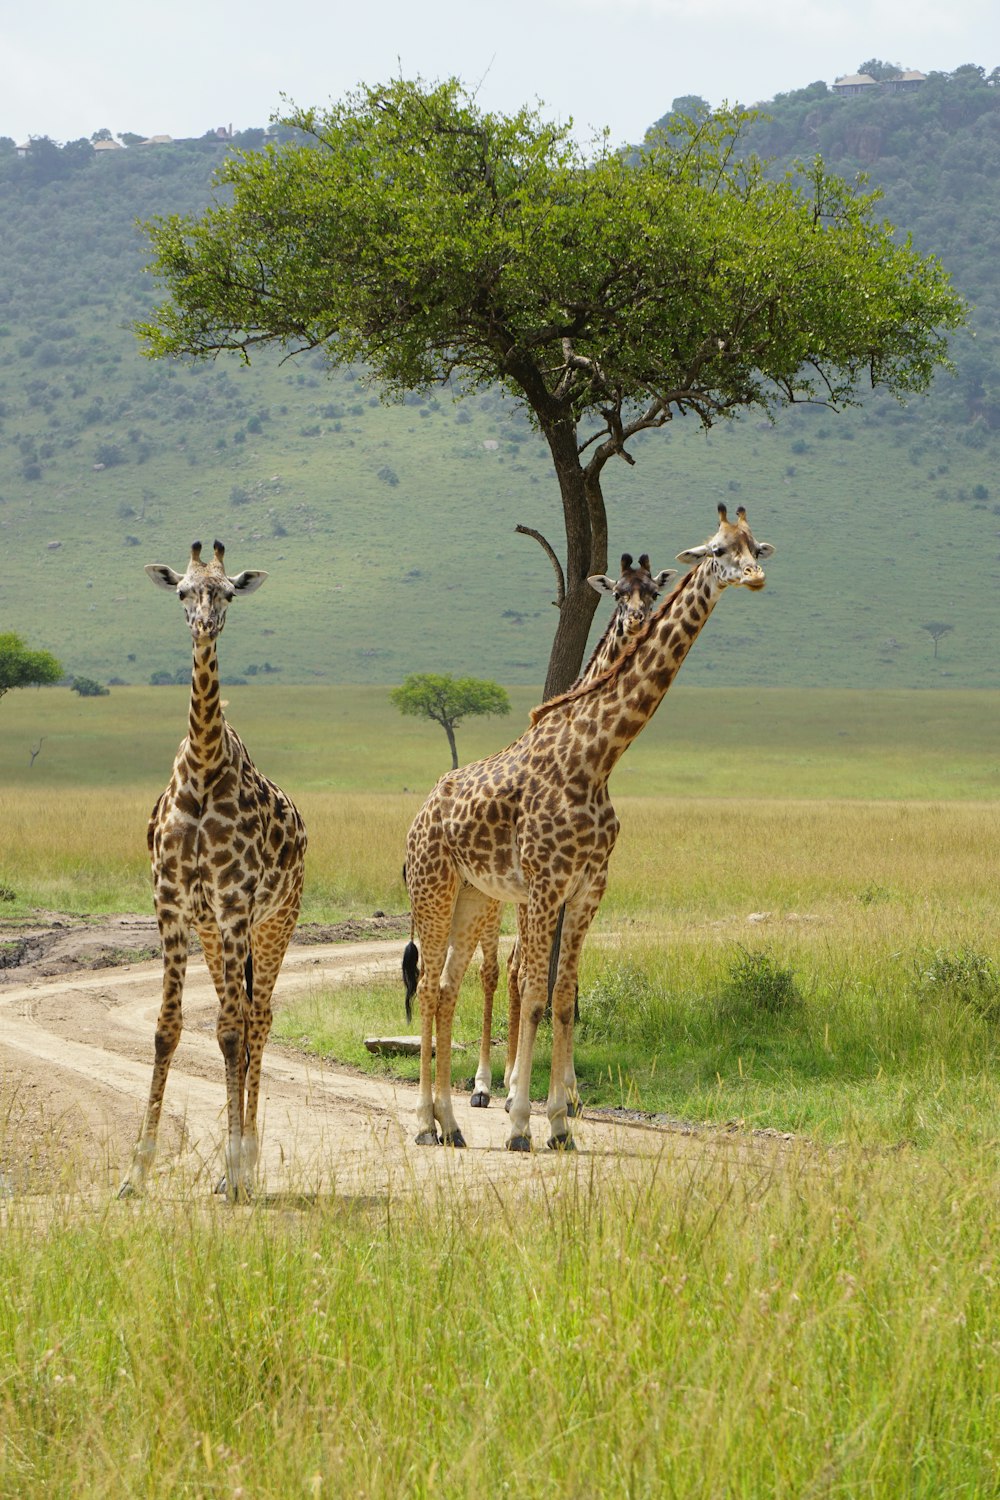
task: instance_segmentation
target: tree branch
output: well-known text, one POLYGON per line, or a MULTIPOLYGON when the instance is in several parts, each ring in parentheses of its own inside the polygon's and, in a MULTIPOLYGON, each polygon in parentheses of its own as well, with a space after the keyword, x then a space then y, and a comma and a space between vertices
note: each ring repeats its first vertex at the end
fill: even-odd
POLYGON ((555 572, 557 584, 557 599, 554 603, 561 609, 565 599, 565 575, 561 564, 553 548, 541 533, 535 529, 518 523, 515 527, 515 532, 533 537, 547 554, 555 572))

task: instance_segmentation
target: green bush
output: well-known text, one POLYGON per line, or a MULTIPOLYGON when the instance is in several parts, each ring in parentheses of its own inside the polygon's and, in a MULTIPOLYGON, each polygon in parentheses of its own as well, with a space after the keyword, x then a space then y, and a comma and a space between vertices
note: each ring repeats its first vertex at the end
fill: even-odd
POLYGON ((1000 971, 990 958, 969 947, 964 947, 954 952, 942 949, 937 949, 920 974, 921 988, 928 995, 945 995, 969 1006, 988 1019, 1000 1019, 1000 971))
POLYGON ((720 1017, 731 1019, 757 1015, 764 1016, 786 1015, 799 1009, 803 1003, 791 969, 777 965, 766 951, 751 952, 741 948, 730 966, 728 978, 717 1001, 717 1011, 720 1017))

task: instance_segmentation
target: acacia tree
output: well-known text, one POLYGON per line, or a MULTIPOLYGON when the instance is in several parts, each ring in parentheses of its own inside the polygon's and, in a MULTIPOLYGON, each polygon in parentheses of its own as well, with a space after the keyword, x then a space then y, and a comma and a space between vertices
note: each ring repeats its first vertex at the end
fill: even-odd
POLYGON ((10 689, 34 685, 48 685, 59 682, 63 675, 63 668, 54 656, 45 650, 30 650, 21 636, 14 632, 2 632, 0 636, 0 698, 10 689))
POLYGON ((322 348, 332 364, 363 362, 388 399, 450 381, 460 392, 499 385, 525 409, 549 446, 562 501, 565 555, 531 526, 556 569, 559 615, 546 681, 546 696, 566 687, 579 672, 597 599, 586 579, 607 569, 607 525, 601 473, 613 458, 634 462, 628 443, 638 434, 690 413, 704 426, 751 409, 769 413, 786 402, 820 400, 836 407, 856 401, 864 380, 900 395, 926 389, 936 365, 946 362, 946 333, 964 321, 964 307, 936 260, 919 256, 876 216, 877 196, 827 175, 820 160, 781 181, 769 178, 758 160, 740 158, 741 132, 754 116, 738 109, 686 120, 675 116, 629 157, 611 149, 606 134, 586 153, 569 132, 526 109, 512 116, 484 113, 456 80, 436 85, 402 81, 362 88, 325 112, 295 110, 282 121, 293 136, 263 150, 234 153, 218 172, 219 199, 200 218, 175 217, 148 224, 157 276, 169 294, 153 319, 137 328, 149 355, 209 355, 274 343, 294 351, 322 348))
POLYGON ((933 621, 922 624, 921 628, 929 633, 933 640, 933 656, 937 659, 940 639, 947 634, 952 632, 954 628, 952 624, 939 621, 933 621))
POLYGON ((509 713, 511 707, 508 695, 502 687, 492 681, 467 677, 456 679, 448 674, 409 674, 400 686, 390 691, 390 700, 402 714, 430 719, 444 727, 451 753, 453 770, 459 765, 455 731, 465 717, 478 715, 501 716, 509 713))

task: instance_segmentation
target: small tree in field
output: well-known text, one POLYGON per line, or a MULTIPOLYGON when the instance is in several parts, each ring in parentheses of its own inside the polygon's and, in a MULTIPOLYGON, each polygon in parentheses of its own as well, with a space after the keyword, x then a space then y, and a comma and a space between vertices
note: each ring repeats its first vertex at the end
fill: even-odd
POLYGON ((57 683, 63 676, 62 666, 52 654, 44 650, 33 651, 28 648, 22 637, 13 632, 0 633, 0 698, 10 689, 33 685, 45 685, 57 683))
POLYGON ((953 631, 954 625, 939 621, 932 621, 923 624, 921 628, 929 633, 933 639, 934 647, 933 656, 937 659, 940 638, 953 631))
POLYGON ((444 728, 451 751, 453 770, 459 766, 455 730, 465 717, 477 715, 502 716, 510 712, 511 705, 506 691, 495 682, 467 677, 456 679, 448 674, 417 674, 409 675, 400 686, 392 690, 389 700, 405 715, 426 718, 438 723, 444 728))
POLYGON ((74 677, 71 682, 71 689, 82 697, 108 696, 111 690, 94 679, 83 677, 74 677))

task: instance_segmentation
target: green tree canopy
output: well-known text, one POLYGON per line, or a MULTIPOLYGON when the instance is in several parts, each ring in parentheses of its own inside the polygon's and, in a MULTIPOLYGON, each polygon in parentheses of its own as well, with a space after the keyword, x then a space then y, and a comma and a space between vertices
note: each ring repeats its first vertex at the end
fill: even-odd
POLYGON ((444 727, 451 752, 453 770, 459 765, 455 731, 464 718, 471 716, 504 716, 510 712, 511 705, 506 691, 495 682, 468 677, 456 679, 449 674, 433 674, 420 673, 409 675, 400 686, 390 691, 390 700, 402 714, 430 719, 444 727))
POLYGON ((451 381, 461 391, 499 384, 527 409, 549 446, 561 495, 565 540, 564 560, 541 538, 556 568, 559 614, 545 694, 563 689, 579 672, 597 599, 585 580, 607 568, 607 520, 600 476, 611 458, 634 462, 629 440, 689 413, 705 426, 748 409, 768 413, 786 402, 819 400, 837 407, 857 400, 862 384, 882 385, 899 396, 924 389, 946 356, 946 333, 964 321, 964 307, 937 261, 921 257, 876 215, 877 196, 828 175, 821 161, 775 181, 754 157, 740 158, 741 136, 754 116, 739 110, 676 118, 629 157, 610 148, 606 135, 585 153, 569 132, 526 109, 512 116, 484 113, 456 80, 433 86, 400 80, 383 87, 364 87, 327 111, 296 110, 282 123, 291 134, 265 150, 234 153, 218 171, 219 200, 203 216, 160 219, 149 225, 156 273, 169 294, 152 321, 138 326, 147 353, 207 355, 275 343, 296 350, 323 348, 333 365, 362 360, 389 397, 451 381))
POLYGON ((29 650, 21 636, 13 632, 0 633, 0 698, 10 689, 34 685, 43 685, 57 683, 63 676, 62 666, 52 654, 43 650, 29 650))

